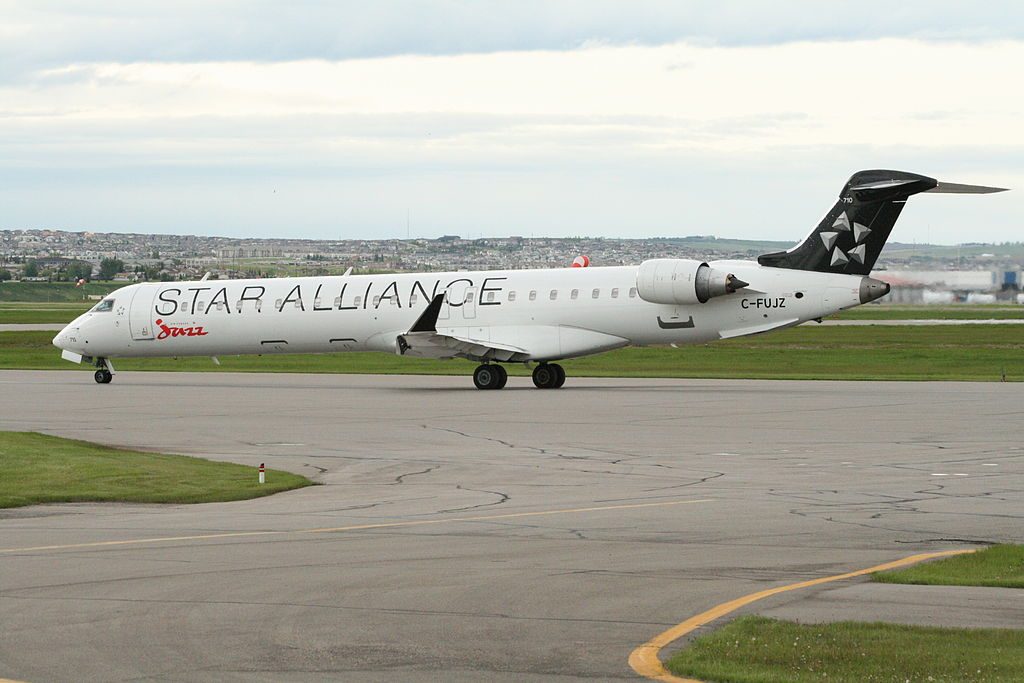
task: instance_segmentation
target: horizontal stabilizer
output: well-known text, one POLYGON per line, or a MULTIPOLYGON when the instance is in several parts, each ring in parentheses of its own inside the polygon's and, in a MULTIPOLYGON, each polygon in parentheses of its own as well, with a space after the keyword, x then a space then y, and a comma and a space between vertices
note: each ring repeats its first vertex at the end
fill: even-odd
POLYGON ((1002 188, 974 185, 954 183, 938 182, 937 186, 925 192, 934 193, 961 194, 987 194, 1007 191, 1009 188, 1002 188))

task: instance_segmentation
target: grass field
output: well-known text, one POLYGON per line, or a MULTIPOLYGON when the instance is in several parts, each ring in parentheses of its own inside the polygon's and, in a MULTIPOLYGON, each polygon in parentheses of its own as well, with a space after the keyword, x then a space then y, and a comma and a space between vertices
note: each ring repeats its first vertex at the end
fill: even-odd
POLYGON ((276 470, 268 471, 265 485, 258 485, 256 468, 177 455, 157 454, 118 449, 35 433, 0 432, 0 508, 46 503, 73 502, 195 503, 243 500, 310 485, 310 481, 301 476, 276 470))
POLYGON ((2 282, 0 286, 0 302, 19 302, 64 303, 85 302, 89 295, 104 295, 129 284, 128 282, 90 282, 80 287, 70 282, 2 282))
POLYGON ((851 320, 886 320, 927 319, 959 320, 1000 319, 1024 319, 1024 305, 1005 305, 995 304, 991 305, 916 306, 876 305, 862 306, 842 312, 830 317, 830 319, 851 320))
POLYGON ((39 303, 0 303, 0 324, 16 323, 21 324, 46 324, 57 323, 66 324, 82 313, 88 310, 97 302, 92 301, 84 303, 55 303, 51 304, 39 303))
POLYGON ((1024 631, 995 629, 956 629, 848 622, 819 625, 805 625, 746 615, 709 634, 700 637, 665 663, 672 673, 702 680, 735 683, 790 683, 819 682, 843 683, 927 681, 956 683, 975 682, 1019 682, 1024 671, 1024 631))
POLYGON ((977 552, 948 558, 938 561, 919 564, 905 569, 871 575, 874 581, 886 583, 933 585, 946 585, 1024 588, 1024 545, 996 545, 977 552))
MULTIPOLYGON (((1008 381, 1024 381, 1024 330, 1012 326, 827 327, 802 327, 765 335, 672 349, 665 347, 629 348, 563 363, 570 377, 589 376, 795 379, 958 380, 998 381, 1004 372, 1008 381)), ((382 353, 343 353, 318 355, 222 356, 220 368, 207 358, 159 359, 127 359, 114 362, 117 370, 159 370, 403 374, 447 374, 470 375, 474 365, 467 361, 433 361, 404 358, 382 353)), ((62 361, 49 332, 1 332, 0 337, 0 369, 92 369, 62 361)), ((523 376, 529 373, 521 366, 509 366, 510 374, 523 376)))

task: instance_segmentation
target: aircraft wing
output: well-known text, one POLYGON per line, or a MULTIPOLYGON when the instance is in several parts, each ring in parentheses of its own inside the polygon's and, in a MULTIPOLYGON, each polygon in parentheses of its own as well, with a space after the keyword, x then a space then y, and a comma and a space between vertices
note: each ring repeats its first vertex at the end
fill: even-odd
POLYGON ((406 334, 397 336, 396 353, 415 357, 436 358, 452 358, 459 357, 477 360, 493 360, 521 362, 530 358, 529 352, 518 346, 490 339, 489 328, 472 328, 467 326, 438 328, 436 323, 446 296, 442 293, 435 296, 425 310, 406 334))
POLYGON ((628 345, 628 340, 617 336, 586 329, 561 325, 504 325, 474 326, 472 320, 442 321, 443 325, 438 325, 438 318, 443 302, 443 294, 439 294, 431 302, 407 333, 397 336, 396 353, 415 357, 438 358, 465 358, 478 361, 518 362, 561 359, 597 353, 628 345))
POLYGON ((458 357, 481 361, 490 360, 513 362, 522 362, 530 358, 530 353, 524 349, 490 340, 476 339, 469 335, 465 329, 459 329, 457 334, 455 329, 447 330, 413 332, 398 336, 396 352, 400 355, 429 358, 454 358, 458 357))

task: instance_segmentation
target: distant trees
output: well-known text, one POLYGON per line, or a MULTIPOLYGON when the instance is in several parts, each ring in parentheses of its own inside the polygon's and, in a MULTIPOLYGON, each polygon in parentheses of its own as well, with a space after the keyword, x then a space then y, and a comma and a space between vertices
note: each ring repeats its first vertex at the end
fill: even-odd
POLYGON ((12 276, 9 270, 5 268, 0 268, 0 282, 10 280, 12 276))
POLYGON ((124 268, 124 263, 122 260, 114 258, 105 258, 101 260, 98 278, 101 280, 111 280, 118 273, 122 272, 124 268))
POLYGON ((76 281, 80 279, 90 279, 92 272, 92 264, 81 262, 74 262, 68 264, 65 269, 65 274, 70 281, 76 281))
POLYGON ((38 263, 33 259, 32 259, 25 262, 23 269, 23 276, 27 278, 31 278, 38 277, 39 273, 38 263))

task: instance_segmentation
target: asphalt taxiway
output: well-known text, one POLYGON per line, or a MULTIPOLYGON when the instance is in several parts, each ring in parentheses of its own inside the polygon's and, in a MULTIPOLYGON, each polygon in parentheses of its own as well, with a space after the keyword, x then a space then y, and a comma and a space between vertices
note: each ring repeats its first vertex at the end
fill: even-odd
MULTIPOLYGON (((0 371, 0 429, 33 430, 108 444, 196 455, 301 472, 324 484, 257 500, 192 506, 58 505, 0 511, 0 677, 29 680, 517 680, 636 679, 626 660, 633 648, 698 611, 763 588, 867 567, 915 553, 1024 539, 1024 384, 571 379, 561 391, 542 391, 515 377, 503 392, 477 392, 468 377, 374 376, 121 372, 111 385, 95 385, 89 372, 0 371)), ((798 617, 869 600, 836 583, 827 589, 788 593, 758 607, 798 617)), ((935 606, 934 623, 958 623, 956 611, 935 606)))

